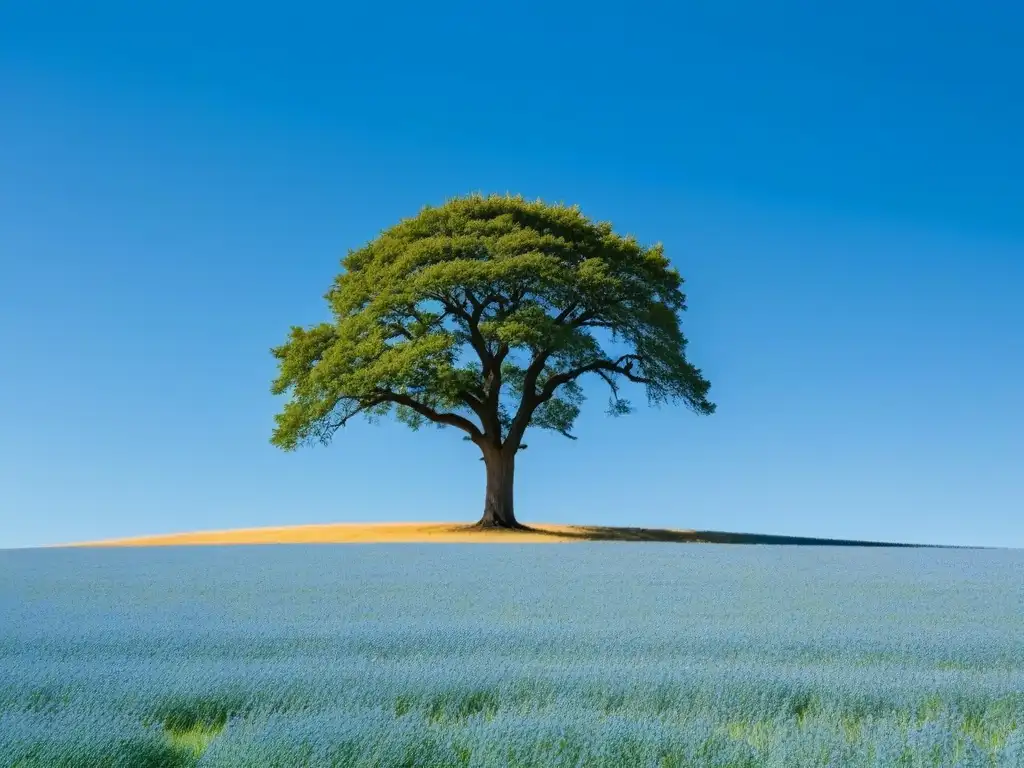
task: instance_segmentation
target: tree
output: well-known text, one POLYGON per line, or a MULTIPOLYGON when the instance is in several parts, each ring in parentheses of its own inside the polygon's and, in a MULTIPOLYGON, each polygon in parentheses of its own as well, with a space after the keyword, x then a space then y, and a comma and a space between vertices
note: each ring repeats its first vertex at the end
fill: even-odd
POLYGON ((712 414, 716 408, 707 398, 710 385, 685 356, 687 341, 680 328, 680 313, 686 309, 682 277, 669 263, 660 244, 643 248, 633 237, 616 235, 608 223, 589 221, 576 206, 550 205, 517 197, 474 195, 424 209, 343 258, 342 271, 325 297, 335 320, 308 328, 292 327, 287 343, 272 349, 280 368, 271 392, 290 397, 277 419, 271 442, 286 451, 314 441, 325 443, 357 413, 374 420, 391 412, 414 430, 428 423, 460 429, 481 451, 487 477, 482 527, 518 528, 513 501, 515 459, 528 425, 569 436, 584 399, 580 381, 588 373, 603 380, 610 390, 609 413, 617 416, 630 412, 630 403, 619 395, 622 381, 644 385, 649 403, 681 402, 698 414, 712 414))

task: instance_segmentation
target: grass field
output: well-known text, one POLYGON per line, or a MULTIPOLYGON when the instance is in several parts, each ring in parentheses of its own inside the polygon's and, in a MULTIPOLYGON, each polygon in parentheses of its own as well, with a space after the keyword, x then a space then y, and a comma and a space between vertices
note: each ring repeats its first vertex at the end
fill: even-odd
POLYGON ((586 540, 572 547, 446 543, 313 546, 75 548, 0 552, 0 766, 152 766, 226 766, 768 766, 1024 766, 1024 552, 997 550, 637 545, 586 540))

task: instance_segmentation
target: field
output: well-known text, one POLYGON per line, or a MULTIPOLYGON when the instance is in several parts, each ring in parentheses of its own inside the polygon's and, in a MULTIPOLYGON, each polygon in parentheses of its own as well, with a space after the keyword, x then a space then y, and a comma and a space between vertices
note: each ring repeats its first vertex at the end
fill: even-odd
POLYGON ((586 542, 564 547, 456 543, 63 549, 0 552, 0 765, 28 767, 347 766, 660 766, 835 766, 1024 766, 1024 551, 740 546, 586 542))

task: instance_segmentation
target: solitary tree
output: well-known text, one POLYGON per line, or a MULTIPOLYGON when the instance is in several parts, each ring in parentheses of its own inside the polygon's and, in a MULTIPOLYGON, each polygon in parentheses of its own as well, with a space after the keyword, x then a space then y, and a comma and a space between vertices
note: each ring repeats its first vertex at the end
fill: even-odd
POLYGON ((682 276, 670 265, 660 244, 644 248, 632 237, 615 234, 610 224, 592 222, 575 207, 526 201, 522 197, 474 195, 423 209, 416 217, 403 220, 342 260, 343 270, 326 295, 334 320, 310 328, 292 327, 288 341, 272 350, 280 368, 271 392, 290 396, 277 418, 272 443, 287 451, 316 440, 324 444, 357 413, 374 419, 392 412, 414 430, 429 422, 458 429, 481 450, 487 477, 482 527, 517 528, 512 496, 515 460, 528 426, 551 430, 576 440, 570 432, 584 399, 579 380, 589 373, 603 380, 610 390, 609 413, 617 416, 631 411, 619 388, 624 379, 645 386, 649 402, 681 402, 697 413, 710 415, 716 407, 707 398, 710 385, 685 357, 686 342, 678 318, 685 307, 682 276))

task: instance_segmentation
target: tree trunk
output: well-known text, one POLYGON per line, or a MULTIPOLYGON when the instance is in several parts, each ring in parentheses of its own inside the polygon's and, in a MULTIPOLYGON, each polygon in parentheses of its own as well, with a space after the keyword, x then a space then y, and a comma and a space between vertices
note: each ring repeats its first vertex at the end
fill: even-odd
POLYGON ((477 524, 479 527, 492 528, 522 528, 515 517, 513 499, 515 450, 490 449, 484 452, 487 481, 483 516, 477 524))

